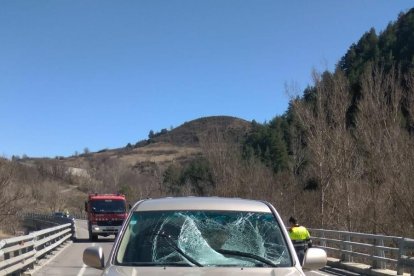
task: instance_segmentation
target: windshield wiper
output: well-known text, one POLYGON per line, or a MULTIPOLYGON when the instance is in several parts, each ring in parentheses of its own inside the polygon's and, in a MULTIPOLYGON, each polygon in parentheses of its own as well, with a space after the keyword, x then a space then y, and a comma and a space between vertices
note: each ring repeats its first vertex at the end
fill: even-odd
POLYGON ((120 264, 124 266, 166 266, 183 267, 191 267, 191 265, 187 263, 168 262, 124 262, 120 264))
POLYGON ((267 259, 260 256, 258 256, 254 254, 243 252, 231 250, 219 249, 214 249, 218 252, 222 254, 224 254, 238 256, 250 258, 256 260, 273 267, 277 267, 278 266, 271 261, 267 259))
POLYGON ((171 247, 177 252, 189 261, 199 267, 200 267, 204 266, 200 264, 200 263, 190 256, 183 251, 175 244, 170 235, 169 235, 164 232, 160 232, 162 233, 155 233, 149 234, 147 235, 154 236, 159 236, 164 238, 169 246, 171 247))

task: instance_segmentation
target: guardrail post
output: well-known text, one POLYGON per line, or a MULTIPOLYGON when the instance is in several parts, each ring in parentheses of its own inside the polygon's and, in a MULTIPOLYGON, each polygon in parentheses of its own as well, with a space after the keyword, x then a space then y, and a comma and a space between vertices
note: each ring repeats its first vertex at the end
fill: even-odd
MULTIPOLYGON (((353 262, 353 256, 351 254, 347 253, 346 254, 346 260, 349 262, 353 262)), ((350 252, 354 251, 353 250, 352 245, 346 243, 345 245, 345 249, 350 252)), ((351 235, 347 235, 345 236, 346 238, 346 242, 351 242, 351 235)))
POLYGON ((327 244, 326 243, 325 237, 326 239, 325 235, 325 231, 322 231, 321 235, 323 239, 322 238, 321 245, 322 247, 326 248, 327 244))
POLYGON ((4 260, 10 259, 10 253, 4 253, 4 260))
MULTIPOLYGON (((34 235, 33 238, 33 249, 35 252, 39 251, 39 249, 37 245, 38 236, 34 235)), ((35 256, 35 264, 38 264, 39 262, 39 258, 35 256)))
POLYGON ((342 234, 341 237, 342 237, 341 240, 340 252, 341 256, 341 261, 345 261, 350 262, 352 261, 352 259, 351 255, 347 252, 345 251, 352 251, 352 246, 346 243, 351 241, 350 235, 348 234, 342 234))
MULTIPOLYGON (((35 250, 34 243, 34 238, 32 238, 33 245, 29 247, 24 248, 26 249, 21 249, 21 252, 22 254, 27 253, 31 251, 34 251, 35 250)), ((34 263, 32 263, 25 268, 27 269, 33 269, 34 267, 34 263)), ((30 240, 29 240, 25 242, 30 242, 30 240)))
POLYGON ((404 244, 405 242, 404 238, 401 238, 399 241, 399 251, 397 261, 398 259, 397 266, 397 275, 403 275, 404 271, 404 269, 402 261, 402 257, 405 253, 405 247, 404 249, 405 244, 404 244))
MULTIPOLYGON (((380 269, 386 269, 386 262, 384 261, 380 261, 379 264, 380 269)), ((380 249, 378 252, 378 256, 383 257, 385 257, 385 251, 384 249, 380 249)), ((380 239, 379 244, 379 246, 384 247, 384 240, 382 239, 380 239)))
POLYGON ((71 235, 72 233, 71 240, 74 241, 75 239, 76 230, 75 226, 75 222, 74 220, 71 224, 71 235))
MULTIPOLYGON (((376 247, 379 246, 384 246, 384 242, 383 239, 379 238, 381 239, 374 238, 373 247, 371 254, 372 257, 376 256, 381 257, 385 257, 385 254, 383 249, 376 247)), ((386 266, 384 261, 381 261, 373 259, 372 263, 372 267, 375 269, 385 269, 386 266)))

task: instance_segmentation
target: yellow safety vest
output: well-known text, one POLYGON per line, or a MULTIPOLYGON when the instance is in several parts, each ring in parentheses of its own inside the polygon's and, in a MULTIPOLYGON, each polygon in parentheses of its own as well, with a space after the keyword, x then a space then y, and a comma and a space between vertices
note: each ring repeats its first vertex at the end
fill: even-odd
POLYGON ((305 227, 301 226, 295 226, 289 229, 289 235, 292 241, 305 241, 310 239, 310 235, 308 231, 305 227))

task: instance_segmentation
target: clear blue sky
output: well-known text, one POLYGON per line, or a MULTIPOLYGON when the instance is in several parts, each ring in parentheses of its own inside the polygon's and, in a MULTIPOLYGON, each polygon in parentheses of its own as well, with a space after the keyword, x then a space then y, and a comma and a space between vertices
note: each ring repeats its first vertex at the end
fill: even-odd
POLYGON ((75 151, 82 152, 85 147, 93 151, 109 148, 117 148, 147 138, 150 130, 159 131, 163 128, 177 127, 185 122, 205 116, 226 115, 263 122, 285 112, 289 103, 284 91, 284 84, 294 82, 303 90, 310 82, 311 69, 331 70, 351 45, 373 26, 379 32, 391 21, 395 21, 399 13, 414 6, 412 0, 306 0, 288 1, 266 0, 39 0, 0 0, 0 156, 25 155, 32 157, 71 156, 75 151))

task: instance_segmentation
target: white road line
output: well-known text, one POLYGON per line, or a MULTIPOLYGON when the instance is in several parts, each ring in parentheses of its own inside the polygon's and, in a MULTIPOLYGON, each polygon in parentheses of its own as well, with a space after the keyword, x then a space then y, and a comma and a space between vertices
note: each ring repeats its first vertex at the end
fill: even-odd
MULTIPOLYGON (((87 267, 84 263, 82 267, 80 270, 77 275, 78 276, 83 276, 84 273, 87 267)), ((92 243, 92 246, 95 246, 96 244, 97 243, 92 243)))
POLYGON ((83 275, 85 271, 87 266, 84 264, 83 264, 82 268, 80 270, 77 275, 78 276, 83 276, 83 275))

